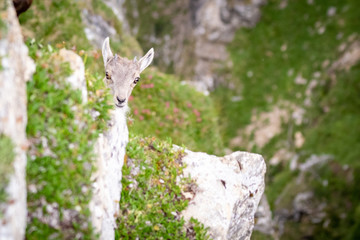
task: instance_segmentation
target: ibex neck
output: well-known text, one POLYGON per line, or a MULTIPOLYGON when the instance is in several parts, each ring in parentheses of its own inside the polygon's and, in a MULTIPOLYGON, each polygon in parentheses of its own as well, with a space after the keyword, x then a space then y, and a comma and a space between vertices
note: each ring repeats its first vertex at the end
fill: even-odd
POLYGON ((115 107, 113 114, 113 117, 118 120, 125 119, 126 119, 126 116, 129 111, 129 109, 128 105, 125 105, 125 106, 121 108, 115 107))

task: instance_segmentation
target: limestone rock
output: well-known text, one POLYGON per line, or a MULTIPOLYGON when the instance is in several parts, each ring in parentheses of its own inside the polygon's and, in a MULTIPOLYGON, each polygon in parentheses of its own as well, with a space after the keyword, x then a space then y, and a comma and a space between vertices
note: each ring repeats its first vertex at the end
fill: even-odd
POLYGON ((0 203, 0 209, 4 210, 2 218, 5 219, 0 221, 0 239, 24 239, 27 212, 26 207, 26 184, 25 180, 26 166, 26 150, 28 145, 26 137, 27 111, 27 105, 26 82, 35 70, 35 65, 28 55, 28 50, 23 41, 20 26, 11 0, 5 0, 1 5, 4 9, 0 9, 0 133, 9 137, 15 145, 14 151, 16 155, 13 163, 14 171, 9 177, 9 182, 6 189, 7 195, 7 203, 0 203))
POLYGON ((253 0, 247 1, 237 0, 233 1, 217 0, 196 0, 190 4, 190 10, 192 18, 193 35, 196 42, 194 56, 196 60, 194 67, 194 75, 193 80, 204 83, 205 87, 210 90, 214 88, 216 83, 223 81, 222 76, 216 75, 217 69, 225 66, 229 58, 226 48, 226 44, 232 41, 236 30, 242 27, 254 27, 260 18, 260 8, 265 2, 265 0, 253 0))
POLYGON ((197 219, 207 227, 209 227, 209 233, 213 239, 250 239, 254 224, 254 216, 259 203, 264 191, 265 186, 264 181, 266 166, 263 159, 260 155, 243 152, 235 152, 224 157, 218 157, 196 152, 186 151, 187 155, 182 159, 185 165, 184 176, 190 175, 198 187, 192 188, 193 192, 189 194, 185 192, 184 195, 192 198, 189 203, 188 207, 182 212, 182 216, 188 221, 192 217, 197 219))
POLYGON ((111 122, 109 124, 109 129, 104 134, 100 134, 99 138, 95 146, 95 151, 98 156, 95 165, 97 169, 96 173, 93 174, 93 197, 90 206, 92 217, 92 222, 95 229, 100 235, 100 239, 107 240, 115 238, 114 230, 116 226, 115 220, 119 213, 119 205, 122 187, 121 183, 122 175, 122 168, 124 160, 126 147, 128 140, 128 130, 126 120, 126 109, 121 109, 117 108, 113 113, 111 122))
POLYGON ((92 14, 88 11, 85 8, 82 12, 82 21, 84 22, 85 28, 85 33, 87 37, 87 38, 96 48, 101 49, 102 44, 105 38, 108 37, 114 36, 116 34, 116 30, 100 16, 92 14))
POLYGON ((125 2, 125 0, 103 0, 103 1, 113 12, 118 19, 122 24, 122 26, 123 30, 127 33, 130 33, 130 29, 129 24, 125 16, 125 13, 123 5, 125 2))
POLYGON ((74 52, 69 50, 63 49, 62 48, 59 52, 59 56, 60 56, 62 61, 64 62, 68 62, 72 71, 72 74, 66 79, 68 83, 70 83, 73 88, 76 89, 80 90, 82 94, 82 98, 83 102, 87 102, 87 90, 85 78, 85 67, 81 57, 74 52))

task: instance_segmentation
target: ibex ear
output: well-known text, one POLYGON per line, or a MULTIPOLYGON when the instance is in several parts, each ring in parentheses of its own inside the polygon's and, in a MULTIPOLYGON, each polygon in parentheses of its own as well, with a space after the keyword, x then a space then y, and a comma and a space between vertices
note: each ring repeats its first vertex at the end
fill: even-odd
POLYGON ((141 72, 150 65, 152 61, 154 56, 154 51, 152 47, 139 61, 140 67, 140 72, 141 72))
POLYGON ((113 57, 113 54, 110 48, 109 41, 109 37, 107 37, 104 41, 102 47, 102 52, 104 64, 105 67, 106 65, 106 64, 111 57, 113 57))

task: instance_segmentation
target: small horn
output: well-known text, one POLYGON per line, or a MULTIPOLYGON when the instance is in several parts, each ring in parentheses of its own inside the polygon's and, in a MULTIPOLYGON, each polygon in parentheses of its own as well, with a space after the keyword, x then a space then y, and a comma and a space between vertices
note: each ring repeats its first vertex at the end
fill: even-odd
POLYGON ((137 61, 137 56, 135 56, 133 62, 136 63, 137 61))

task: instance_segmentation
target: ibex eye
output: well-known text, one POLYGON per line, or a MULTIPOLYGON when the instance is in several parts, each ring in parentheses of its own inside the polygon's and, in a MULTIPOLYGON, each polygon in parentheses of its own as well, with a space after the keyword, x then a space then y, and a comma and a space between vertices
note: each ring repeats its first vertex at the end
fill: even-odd
POLYGON ((106 74, 105 74, 107 79, 111 79, 111 77, 107 71, 106 74))
POLYGON ((139 82, 140 78, 138 77, 136 77, 134 81, 134 84, 137 84, 139 82))

